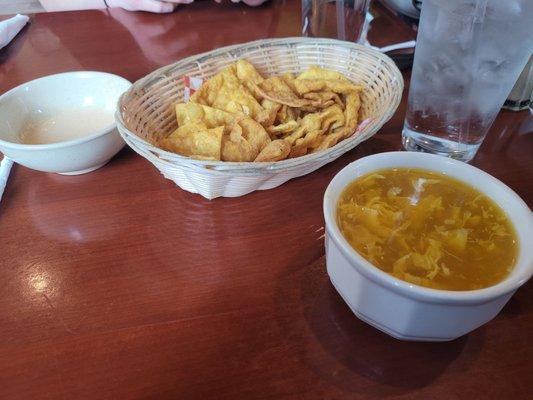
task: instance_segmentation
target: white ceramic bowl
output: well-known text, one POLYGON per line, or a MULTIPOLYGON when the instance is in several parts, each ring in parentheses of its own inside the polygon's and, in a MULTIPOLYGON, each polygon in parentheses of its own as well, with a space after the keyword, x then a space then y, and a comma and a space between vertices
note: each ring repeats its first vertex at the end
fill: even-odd
POLYGON ((44 77, 20 85, 0 96, 0 151, 6 156, 18 163, 36 170, 66 174, 78 174, 93 171, 108 162, 125 144, 116 129, 116 124, 113 119, 117 101, 121 94, 131 86, 130 82, 123 78, 109 73, 108 72, 69 72, 44 77), (88 110, 95 110, 111 114, 110 121, 100 124, 92 120, 94 126, 83 137, 47 144, 25 144, 21 142, 20 136, 29 120, 45 117, 51 119, 63 113, 72 113, 75 122, 77 113, 88 110))
POLYGON ((533 247, 529 245, 533 236, 533 218, 530 209, 511 189, 490 175, 468 164, 440 156, 413 152, 392 152, 369 156, 353 162, 340 171, 333 179, 326 190, 324 200, 324 213, 326 225, 326 248, 327 270, 333 284, 352 310, 362 320, 397 339, 425 341, 448 341, 470 332, 495 317, 517 289, 529 279, 533 272, 533 247), (342 235, 337 223, 336 208, 339 197, 347 185, 361 175, 380 169, 394 167, 415 167, 442 173, 467 182, 493 199, 507 214, 516 230, 520 249, 516 266, 506 279, 491 287, 470 291, 449 291, 426 288, 397 279, 375 267, 355 251, 342 235))

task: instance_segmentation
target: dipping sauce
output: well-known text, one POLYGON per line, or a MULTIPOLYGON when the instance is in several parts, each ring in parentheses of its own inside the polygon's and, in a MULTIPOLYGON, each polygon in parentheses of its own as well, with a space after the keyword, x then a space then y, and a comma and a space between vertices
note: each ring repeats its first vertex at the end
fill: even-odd
POLYGON ((474 290, 494 285, 503 280, 514 267, 518 253, 518 239, 513 227, 503 210, 484 194, 460 181, 441 174, 419 169, 396 168, 382 170, 359 177, 346 188, 340 197, 337 209, 338 224, 343 235, 355 250, 376 267, 398 278, 417 285, 446 290, 474 290))
POLYGON ((85 107, 76 109, 62 111, 49 116, 38 117, 26 122, 20 134, 20 142, 27 144, 47 144, 54 143, 81 138, 92 134, 110 125, 114 120, 113 112, 108 111, 97 107, 85 107))

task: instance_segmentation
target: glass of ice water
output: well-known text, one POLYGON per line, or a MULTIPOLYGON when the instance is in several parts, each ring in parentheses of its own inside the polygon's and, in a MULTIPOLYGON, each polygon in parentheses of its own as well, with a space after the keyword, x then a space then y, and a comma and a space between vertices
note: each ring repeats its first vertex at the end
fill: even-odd
POLYGON ((403 130, 403 144, 405 149, 435 153, 468 162, 474 157, 486 134, 533 51, 533 42, 530 35, 533 24, 533 0, 423 0, 422 8, 408 101, 408 109, 403 130))
POLYGON ((369 6, 370 0, 302 0, 302 34, 305 36, 334 38, 353 42, 357 42, 362 38, 365 25, 365 19, 369 6))

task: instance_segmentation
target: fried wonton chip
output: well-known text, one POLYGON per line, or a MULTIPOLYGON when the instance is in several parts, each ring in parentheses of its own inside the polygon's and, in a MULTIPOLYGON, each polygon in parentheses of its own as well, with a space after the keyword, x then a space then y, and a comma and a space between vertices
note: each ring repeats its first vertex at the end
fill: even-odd
POLYGON ((237 77, 242 81, 249 81, 257 84, 261 83, 264 79, 257 71, 251 63, 243 59, 239 59, 235 64, 237 77))
POLYGON ((275 120, 276 124, 283 124, 291 121, 295 121, 299 119, 302 109, 300 108, 296 108, 290 107, 286 105, 282 105, 279 110, 278 112, 275 120))
POLYGON ((205 117, 209 120, 215 120, 219 123, 223 124, 231 129, 228 135, 223 138, 222 157, 222 161, 252 161, 259 153, 270 141, 270 137, 264 128, 257 122, 250 118, 242 116, 235 116, 213 108, 205 107, 205 117))
POLYGON ((190 97, 189 102, 207 105, 211 106, 216 100, 226 80, 230 80, 230 84, 234 84, 232 77, 238 82, 235 72, 236 68, 235 65, 230 65, 219 72, 208 80, 202 83, 201 87, 190 97))
POLYGON ((278 124, 282 124, 290 121, 291 120, 288 115, 288 111, 289 107, 286 105, 282 105, 279 110, 276 117, 275 122, 278 124))
POLYGON ((278 113, 282 105, 278 103, 272 101, 268 99, 263 99, 261 102, 261 106, 266 110, 268 110, 269 114, 268 119, 263 126, 267 126, 268 127, 274 124, 275 121, 278 113))
POLYGON ((285 138, 293 145, 289 157, 297 157, 307 153, 311 150, 320 146, 323 141, 323 137, 326 133, 334 128, 339 128, 344 125, 345 117, 342 109, 337 105, 333 105, 319 113, 309 114, 300 121, 299 128, 285 138))
POLYGON ((307 133, 315 131, 322 131, 321 122, 321 118, 319 113, 311 113, 303 117, 299 122, 299 126, 289 135, 283 138, 293 144, 294 144, 298 138, 304 137, 307 133))
POLYGON ((338 105, 336 104, 331 106, 324 110, 321 114, 323 118, 322 125, 323 129, 335 129, 340 127, 345 124, 345 111, 338 105))
POLYGON ((315 100, 311 101, 311 105, 314 106, 319 109, 323 109, 329 107, 334 104, 335 104, 334 100, 330 99, 332 100, 320 101, 322 100, 315 100))
POLYGON ((349 80, 341 73, 316 66, 311 66, 310 68, 300 74, 296 79, 301 80, 322 80, 326 79, 327 80, 338 80, 344 82, 349 82, 349 80))
POLYGON ((360 105, 360 97, 358 91, 353 93, 349 93, 346 97, 346 107, 344 111, 345 121, 344 126, 340 127, 332 133, 323 137, 319 145, 313 151, 317 151, 323 150, 333 146, 339 142, 355 133, 358 123, 358 117, 360 105))
POLYGON ((231 128, 230 134, 224 136, 222 140, 222 160, 225 161, 244 162, 253 161, 259 152, 256 146, 249 142, 243 133, 243 129, 239 124, 234 124, 231 128))
POLYGON ((273 125, 267 128, 267 130, 272 136, 272 134, 277 135, 289 133, 295 130, 299 125, 297 121, 295 120, 289 120, 288 122, 276 125, 273 125))
POLYGON ((358 86, 346 81, 335 80, 331 79, 295 79, 294 82, 294 86, 296 91, 299 95, 303 95, 310 92, 315 92, 328 91, 338 93, 346 94, 354 92, 358 92, 362 90, 362 86, 358 86))
POLYGON ((194 93, 190 98, 190 102, 206 105, 215 108, 234 114, 240 114, 251 118, 260 123, 268 122, 269 112, 262 107, 256 99, 246 88, 241 82, 236 74, 237 66, 233 64, 224 69, 207 81, 203 83, 199 90, 194 93))
POLYGON ((292 144, 296 144, 299 139, 304 137, 308 140, 299 143, 308 146, 318 145, 317 140, 322 135, 332 126, 341 127, 345 122, 344 114, 341 108, 337 105, 333 105, 328 108, 318 113, 307 114, 305 117, 300 120, 298 128, 288 136, 284 138, 292 144))
POLYGON ((288 158, 294 158, 303 156, 307 154, 307 146, 300 144, 298 145, 293 145, 289 154, 288 158))
POLYGON ((315 146, 314 152, 324 150, 328 148, 332 147, 338 143, 344 136, 344 132, 336 132, 325 136, 320 139, 322 139, 320 143, 316 148, 315 146))
POLYGON ((309 149, 313 149, 319 146, 322 142, 324 133, 343 126, 345 122, 345 117, 342 109, 337 105, 333 105, 322 112, 320 115, 322 119, 321 126, 321 130, 317 131, 313 131, 306 134, 305 137, 296 141, 296 145, 300 145, 305 146, 309 149))
POLYGON ((259 154, 254 161, 261 162, 269 162, 278 161, 287 158, 291 150, 291 144, 287 141, 282 139, 278 139, 269 143, 259 154))
POLYGON ((285 74, 281 74, 280 77, 285 83, 288 87, 290 87, 293 92, 296 93, 296 90, 294 86, 294 80, 296 79, 294 75, 291 73, 283 73, 285 74))
POLYGON ((220 126, 213 128, 208 128, 204 123, 193 123, 182 126, 177 129, 167 137, 160 140, 159 144, 161 148, 186 156, 200 159, 221 160, 222 139, 224 127, 220 126))
POLYGON ((258 123, 249 117, 234 115, 224 111, 203 105, 189 102, 190 103, 181 103, 176 105, 176 114, 179 125, 195 122, 198 123, 203 123, 209 128, 218 127, 223 126, 224 136, 222 140, 221 160, 226 161, 253 161, 259 153, 270 141, 270 137, 264 128, 258 123))
POLYGON ((270 100, 274 102, 292 107, 302 107, 307 105, 311 102, 306 99, 300 98, 295 94, 289 86, 285 83, 281 77, 275 76, 267 79, 256 85, 256 92, 262 97, 270 100))
POLYGON ((326 92, 310 92, 303 95, 304 98, 311 100, 311 105, 315 106, 328 107, 334 103, 338 104, 342 108, 344 109, 344 102, 337 93, 325 91, 326 92))
POLYGON ((239 80, 248 90, 256 98, 260 98, 260 94, 256 91, 257 85, 264 81, 264 78, 260 75, 252 64, 246 60, 241 59, 235 63, 236 69, 236 75, 239 80))

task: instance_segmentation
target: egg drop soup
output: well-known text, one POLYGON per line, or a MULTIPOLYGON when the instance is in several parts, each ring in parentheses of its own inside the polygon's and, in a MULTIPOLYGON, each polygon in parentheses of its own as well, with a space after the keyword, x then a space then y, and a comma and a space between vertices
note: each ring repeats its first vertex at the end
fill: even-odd
POLYGON ((513 268, 518 254, 518 239, 513 227, 503 210, 484 194, 466 184, 442 174, 418 169, 396 168, 377 171, 360 177, 350 184, 340 196, 337 209, 337 218, 341 232, 354 249, 376 267, 398 278, 411 283, 436 289, 453 290, 474 290, 494 285, 503 280, 513 268))

